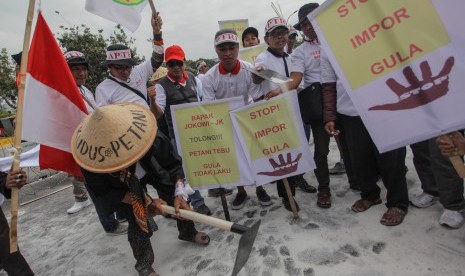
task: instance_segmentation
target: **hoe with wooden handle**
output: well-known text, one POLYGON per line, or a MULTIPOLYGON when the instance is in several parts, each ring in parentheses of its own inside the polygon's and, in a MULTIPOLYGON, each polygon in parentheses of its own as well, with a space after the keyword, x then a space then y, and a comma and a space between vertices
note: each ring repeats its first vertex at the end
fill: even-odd
MULTIPOLYGON (((187 219, 212 226, 218 228, 235 233, 241 234, 241 236, 233 270, 231 275, 234 276, 238 274, 247 261, 250 255, 261 221, 258 221, 250 228, 242 225, 212 217, 201 214, 191 211, 180 209, 180 217, 187 219)), ((172 215, 176 215, 173 207, 165 205, 162 205, 166 213, 172 215)))

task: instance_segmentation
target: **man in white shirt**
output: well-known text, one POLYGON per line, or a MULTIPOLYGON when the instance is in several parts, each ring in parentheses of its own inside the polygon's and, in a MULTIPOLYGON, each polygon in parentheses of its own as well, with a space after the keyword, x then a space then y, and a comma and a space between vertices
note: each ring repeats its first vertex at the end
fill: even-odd
POLYGON ((288 89, 297 89, 302 82, 305 89, 299 92, 298 97, 303 124, 309 124, 313 133, 314 149, 314 158, 316 165, 314 172, 318 182, 317 206, 321 208, 331 208, 330 178, 327 158, 329 151, 329 144, 330 138, 324 128, 324 124, 322 114, 323 104, 321 96, 322 90, 321 81, 320 58, 320 43, 313 27, 306 16, 320 5, 316 3, 307 3, 299 9, 299 22, 293 27, 302 31, 305 37, 303 43, 295 49, 292 55, 293 69, 291 75, 293 81, 289 83, 288 89), (314 112, 317 110, 321 112, 314 112))
MULTIPOLYGON (((107 66, 110 72, 108 78, 101 82, 96 89, 96 101, 98 107, 111 104, 128 102, 138 104, 150 109, 154 115, 156 114, 155 107, 155 96, 148 99, 147 92, 147 82, 161 65, 164 60, 164 49, 161 29, 162 27, 162 20, 160 16, 153 13, 151 23, 154 37, 153 44, 153 52, 150 59, 136 66, 136 61, 132 56, 131 50, 127 46, 118 44, 111 45, 107 48, 105 65, 107 66)), ((155 141, 152 147, 151 155, 146 155, 141 162, 136 163, 136 169, 135 174, 139 178, 141 183, 152 185, 157 191, 160 197, 171 205, 173 204, 175 189, 175 185, 169 186, 174 183, 167 183, 165 182, 176 181, 177 176, 172 174, 176 171, 183 171, 175 163, 153 166, 149 166, 150 161, 158 161, 158 163, 162 163, 168 159, 179 159, 179 156, 175 153, 171 143, 163 143, 164 151, 153 149, 158 147, 162 141, 170 140, 163 133, 157 132, 155 141), (176 170, 172 169, 175 164, 176 170), (157 176, 156 180, 153 176, 157 176)), ((193 222, 188 220, 181 220, 177 219, 177 227, 180 233, 180 239, 188 240, 199 244, 208 244, 209 238, 207 234, 197 231, 193 222)), ((179 176, 183 182, 185 176, 179 176)))
POLYGON ((407 213, 409 202, 405 171, 405 164, 406 148, 403 147, 383 153, 379 152, 348 94, 335 72, 326 54, 321 50, 320 62, 323 91, 325 130, 332 136, 344 135, 348 149, 348 157, 344 153, 344 158, 349 158, 356 181, 360 186, 361 192, 361 198, 352 205, 351 209, 358 213, 366 211, 374 205, 383 203, 380 196, 381 190, 377 184, 380 175, 387 192, 386 203, 388 209, 381 218, 380 223, 387 226, 394 226, 402 223, 407 213), (336 125, 336 120, 341 123, 336 125))
MULTIPOLYGON (((80 176, 71 176, 71 181, 73 185, 73 192, 75 196, 75 203, 71 208, 67 210, 68 214, 72 214, 80 211, 91 203, 88 197, 89 194, 94 205, 99 219, 105 231, 110 235, 116 235, 125 234, 128 228, 127 224, 120 223, 115 217, 115 214, 109 215, 105 215, 95 198, 95 195, 87 190, 85 185, 84 178, 80 176)), ((94 96, 88 88, 84 86, 88 77, 89 69, 89 61, 86 55, 77 51, 67 51, 64 55, 66 61, 70 69, 72 75, 80 92, 86 106, 88 113, 93 112, 96 107, 96 103, 94 99, 94 96)))
POLYGON ((152 26, 154 39, 153 41, 153 52, 150 59, 138 65, 132 55, 130 48, 124 45, 118 44, 111 45, 107 48, 105 65, 109 68, 109 76, 97 86, 95 93, 96 102, 98 107, 115 103, 129 102, 139 104, 150 109, 150 101, 155 101, 155 98, 148 99, 147 94, 147 82, 155 71, 160 67, 163 62, 164 56, 164 49, 161 29, 162 23, 162 18, 155 14, 152 18, 152 26))
MULTIPOLYGON (((86 81, 88 76, 88 72, 89 64, 87 57, 82 53, 77 51, 67 51, 64 55, 66 61, 69 67, 73 77, 80 92, 84 100, 84 102, 89 113, 93 111, 96 105, 94 98, 92 94, 84 85, 86 81)), ((73 214, 78 212, 84 208, 91 204, 91 202, 88 196, 83 177, 77 176, 71 176, 71 181, 73 185, 73 193, 75 198, 75 202, 73 206, 69 209, 67 211, 68 214, 73 214)))
MULTIPOLYGON (((239 47, 239 40, 235 31, 231 29, 224 29, 219 31, 215 35, 215 39, 214 43, 216 52, 220 62, 211 68, 207 73, 202 80, 203 84, 204 94, 203 101, 211 101, 217 99, 223 99, 240 96, 244 97, 244 103, 248 103, 249 97, 255 101, 262 99, 262 92, 259 86, 254 84, 250 72, 243 68, 247 67, 252 68, 251 64, 238 59, 239 47)), ((238 187, 238 192, 232 204, 232 209, 237 210, 243 208, 248 197, 244 187, 238 187)), ((257 197, 261 205, 266 206, 272 204, 271 199, 262 186, 257 186, 256 191, 257 197)))
MULTIPOLYGON (((257 70, 269 69, 286 76, 290 77, 291 72, 295 71, 291 58, 285 51, 288 40, 289 29, 286 21, 284 18, 276 17, 268 20, 265 29, 265 41, 268 45, 268 49, 257 57, 254 64, 257 70)), ((276 84, 268 80, 265 80, 254 77, 255 83, 260 83, 265 99, 268 99, 281 93, 280 87, 276 84)), ((289 178, 290 187, 293 195, 295 195, 295 186, 299 185, 300 186, 307 185, 311 187, 311 192, 316 192, 316 189, 308 184, 305 180, 302 175, 297 175, 289 178)), ((278 194, 282 199, 284 205, 287 210, 291 211, 291 208, 289 200, 285 190, 283 181, 279 180, 277 183, 278 194)))

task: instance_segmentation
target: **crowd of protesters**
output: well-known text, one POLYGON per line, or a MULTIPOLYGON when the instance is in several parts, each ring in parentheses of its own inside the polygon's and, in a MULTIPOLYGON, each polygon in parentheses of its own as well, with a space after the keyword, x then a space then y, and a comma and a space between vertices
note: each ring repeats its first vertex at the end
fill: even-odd
MULTIPOLYGON (((244 96, 244 103, 267 100, 284 92, 280 86, 254 75, 247 69, 272 70, 291 79, 287 88, 298 91, 302 123, 306 127, 307 140, 313 135, 316 188, 308 183, 301 174, 288 179, 293 196, 297 187, 308 193, 316 193, 316 206, 326 209, 331 207, 330 174, 346 173, 348 187, 361 196, 351 207, 354 213, 366 212, 371 206, 385 202, 387 209, 381 216, 380 223, 387 226, 400 225, 407 215, 409 204, 419 208, 426 208, 439 201, 445 209, 439 219, 440 224, 452 228, 462 227, 465 206, 463 180, 456 173, 448 157, 465 155, 465 139, 460 131, 450 134, 450 139, 431 139, 410 145, 413 153, 413 162, 421 183, 422 194, 408 196, 405 165, 406 147, 400 148, 383 153, 379 152, 352 102, 323 50, 313 27, 307 16, 318 7, 318 3, 309 3, 299 8, 298 23, 292 26, 282 17, 272 17, 265 23, 263 40, 269 48, 256 58, 253 65, 239 59, 240 43, 244 48, 260 44, 261 38, 257 29, 253 27, 246 28, 241 37, 232 29, 219 30, 211 39, 220 63, 209 68, 204 60, 197 61, 197 77, 186 70, 186 56, 182 46, 174 45, 165 48, 162 36, 162 18, 157 14, 152 14, 153 50, 151 58, 138 65, 126 45, 114 44, 107 48, 105 64, 110 74, 96 87, 95 96, 84 86, 90 67, 86 54, 76 49, 65 53, 65 58, 90 113, 80 128, 81 136, 105 138, 111 132, 95 134, 98 121, 106 116, 115 116, 107 106, 129 103, 141 105, 158 121, 158 131, 152 126, 157 135, 146 138, 150 146, 131 157, 133 161, 113 171, 101 169, 83 156, 79 163, 83 168, 84 177, 74 176, 73 181, 76 198, 74 206, 67 212, 71 214, 77 212, 93 202, 103 229, 110 234, 127 234, 136 262, 135 268, 140 275, 158 275, 153 268, 154 254, 149 238, 157 228, 152 216, 158 214, 166 215, 160 205, 167 203, 179 209, 193 210, 208 216, 212 214, 199 191, 193 193, 185 179, 180 159, 177 152, 170 107, 178 104, 209 101, 244 96), (329 142, 332 136, 337 140, 341 159, 331 170, 328 165, 329 142), (157 190, 160 199, 148 200, 145 185, 151 185, 157 190), (321 115, 305 112, 309 104, 322 110, 321 115), (387 191, 386 200, 381 199, 380 179, 387 191), (294 48, 295 41, 299 34, 303 36, 303 43, 294 48), (320 102, 308 103, 316 94, 320 97, 320 102)), ((208 234, 196 230, 192 221, 175 216, 180 239, 206 246, 210 240, 208 234)), ((2 248, 0 263, 10 275, 33 275, 31 270, 20 253, 10 254, 2 248), (10 266, 15 259, 13 267, 25 270, 18 273, 10 266)), ((25 186, 25 175, 22 170, 2 175, 0 205, 9 188, 25 186)), ((238 187, 232 203, 232 210, 243 209, 248 198, 245 187, 238 187)), ((269 206, 273 201, 262 185, 254 188, 258 201, 263 206, 269 206)), ((279 180, 275 184, 284 207, 291 212, 290 198, 286 194, 283 181, 279 180)), ((1 237, 3 243, 8 241, 4 226, 8 226, 0 208, 1 237)), ((221 193, 232 194, 233 190, 210 190, 208 195, 217 196, 221 193)), ((113 121, 112 133, 121 128, 113 121)))

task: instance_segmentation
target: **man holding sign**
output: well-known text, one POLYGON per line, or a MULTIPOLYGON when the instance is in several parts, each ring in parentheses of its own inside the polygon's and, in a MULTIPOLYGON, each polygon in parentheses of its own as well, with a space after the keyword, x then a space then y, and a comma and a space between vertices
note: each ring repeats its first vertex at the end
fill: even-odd
POLYGON ((352 206, 353 212, 363 212, 367 210, 372 206, 383 203, 380 197, 381 190, 376 183, 380 175, 387 192, 387 201, 386 205, 388 209, 382 217, 380 223, 387 226, 394 226, 401 223, 406 215, 409 203, 405 172, 405 165, 406 149, 403 147, 383 153, 379 152, 346 91, 340 82, 333 69, 325 53, 322 51, 320 61, 323 86, 325 130, 332 136, 344 135, 347 142, 354 174, 355 178, 361 189, 361 199, 357 200, 352 206), (341 121, 345 132, 339 133, 335 126, 336 119, 341 121))
MULTIPOLYGON (((207 73, 203 79, 204 96, 203 101, 211 101, 217 99, 225 99, 240 96, 244 96, 244 102, 248 102, 249 97, 255 101, 262 98, 262 93, 259 86, 254 84, 250 72, 243 68, 246 67, 250 68, 253 66, 245 61, 238 60, 239 46, 239 40, 236 32, 231 29, 225 29, 218 31, 215 35, 215 39, 214 43, 216 52, 220 61, 220 63, 211 68, 207 73)), ((232 204, 232 209, 236 210, 240 209, 244 206, 247 199, 247 194, 244 188, 239 186, 237 195, 232 204)), ((261 205, 266 206, 271 205, 271 198, 260 185, 256 190, 257 197, 261 205)))

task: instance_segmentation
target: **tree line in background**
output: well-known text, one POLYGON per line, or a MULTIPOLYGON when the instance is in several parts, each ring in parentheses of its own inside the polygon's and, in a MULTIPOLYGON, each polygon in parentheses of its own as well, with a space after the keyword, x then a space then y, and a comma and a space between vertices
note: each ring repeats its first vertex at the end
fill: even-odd
MULTIPOLYGON (((113 32, 107 39, 103 35, 103 30, 98 30, 94 33, 85 25, 69 27, 60 26, 60 32, 56 34, 56 37, 63 51, 63 52, 75 50, 85 53, 89 57, 90 67, 89 76, 85 85, 93 92, 96 86, 108 75, 107 68, 103 66, 106 56, 105 52, 107 47, 112 44, 124 44, 131 48, 135 59, 140 62, 145 59, 138 55, 136 46, 134 48, 134 38, 128 37, 119 24, 113 32)), ((16 63, 12 60, 11 55, 20 52, 8 53, 4 47, 0 52, 0 101, 2 100, 13 109, 16 109, 17 94, 16 81, 16 63)), ((186 60, 187 69, 193 73, 197 73, 196 62, 199 60, 186 60)), ((213 59, 203 59, 210 68, 216 63, 213 59)), ((4 110, 0 110, 0 118, 12 115, 4 110)))

